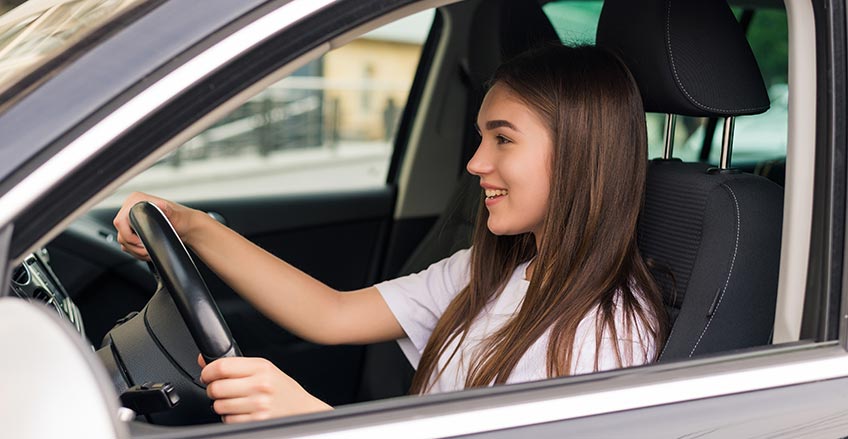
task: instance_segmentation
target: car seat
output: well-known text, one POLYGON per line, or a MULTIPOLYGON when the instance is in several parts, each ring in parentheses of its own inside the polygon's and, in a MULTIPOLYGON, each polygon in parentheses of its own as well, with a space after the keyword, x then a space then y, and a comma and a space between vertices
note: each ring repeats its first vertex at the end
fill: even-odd
POLYGON ((643 256, 648 260, 655 278, 665 293, 665 300, 673 325, 660 359, 669 360, 768 344, 771 336, 776 302, 783 206, 783 192, 781 187, 765 178, 736 171, 730 167, 733 118, 767 111, 769 104, 767 93, 756 61, 739 24, 725 1, 605 0, 597 31, 597 44, 617 52, 630 68, 642 92, 646 111, 700 117, 724 117, 726 121, 722 166, 714 169, 703 163, 684 163, 671 157, 671 138, 667 139, 667 156, 649 163, 645 203, 640 219, 638 242, 643 256))

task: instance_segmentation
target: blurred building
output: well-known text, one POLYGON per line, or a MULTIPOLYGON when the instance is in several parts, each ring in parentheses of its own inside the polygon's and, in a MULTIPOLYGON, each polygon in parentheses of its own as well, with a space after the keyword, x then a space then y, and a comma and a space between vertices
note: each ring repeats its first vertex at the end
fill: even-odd
POLYGON ((179 165, 183 159, 200 159, 213 155, 236 155, 257 150, 261 156, 267 156, 277 151, 321 147, 334 148, 340 144, 386 144, 393 138, 415 74, 423 45, 433 21, 434 11, 427 11, 372 31, 306 64, 291 75, 265 90, 197 137, 172 158, 171 163, 179 165))
POLYGON ((340 137, 353 140, 376 140, 392 138, 397 121, 406 101, 420 57, 422 45, 433 16, 424 17, 417 23, 405 26, 386 26, 355 40, 350 43, 327 54, 323 60, 323 75, 328 86, 325 90, 326 117, 337 118, 335 123, 340 137))

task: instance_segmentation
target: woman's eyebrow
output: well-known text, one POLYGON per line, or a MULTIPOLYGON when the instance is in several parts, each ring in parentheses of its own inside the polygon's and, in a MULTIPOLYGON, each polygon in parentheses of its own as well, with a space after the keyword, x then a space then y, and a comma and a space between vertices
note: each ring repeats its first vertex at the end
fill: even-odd
POLYGON ((492 130, 501 127, 505 127, 511 129, 520 133, 521 131, 514 126, 513 124, 508 121, 504 120, 490 120, 492 121, 487 121, 485 126, 487 130, 492 130))

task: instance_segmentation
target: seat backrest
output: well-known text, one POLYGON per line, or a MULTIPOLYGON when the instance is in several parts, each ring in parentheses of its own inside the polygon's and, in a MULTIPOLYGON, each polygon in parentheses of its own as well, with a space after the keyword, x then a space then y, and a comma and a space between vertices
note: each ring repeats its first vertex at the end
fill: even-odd
MULTIPOLYGON (((639 225, 639 246, 664 294, 673 325, 660 359, 668 360, 767 344, 770 340, 774 320, 779 264, 783 193, 781 187, 764 178, 731 170, 718 170, 701 163, 686 163, 673 159, 652 161, 648 168, 645 202, 639 225)), ((642 93, 646 111, 702 117, 732 117, 763 112, 768 109, 769 101, 759 69, 742 30, 724 0, 673 1, 669 0, 605 0, 598 28, 597 43, 618 53, 632 71, 642 93)))
POLYGON ((640 220, 638 241, 643 256, 652 262, 654 275, 666 295, 666 305, 674 324, 661 358, 667 360, 760 345, 769 343, 774 320, 779 262, 783 190, 777 185, 761 177, 747 174, 708 174, 706 166, 696 163, 656 161, 649 164, 645 205, 640 220))

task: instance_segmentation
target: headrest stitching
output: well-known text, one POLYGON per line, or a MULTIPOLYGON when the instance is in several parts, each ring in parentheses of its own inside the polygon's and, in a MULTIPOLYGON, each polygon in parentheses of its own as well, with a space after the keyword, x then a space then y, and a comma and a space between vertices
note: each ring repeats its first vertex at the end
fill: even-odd
POLYGON ((740 112, 757 111, 768 108, 768 106, 763 106, 750 108, 736 109, 724 109, 712 107, 701 103, 691 95, 687 91, 680 79, 677 72, 674 60, 673 52, 671 47, 670 24, 670 13, 672 0, 667 0, 666 38, 667 48, 671 66, 673 71, 674 78, 680 89, 691 102, 702 109, 719 112, 740 112))

